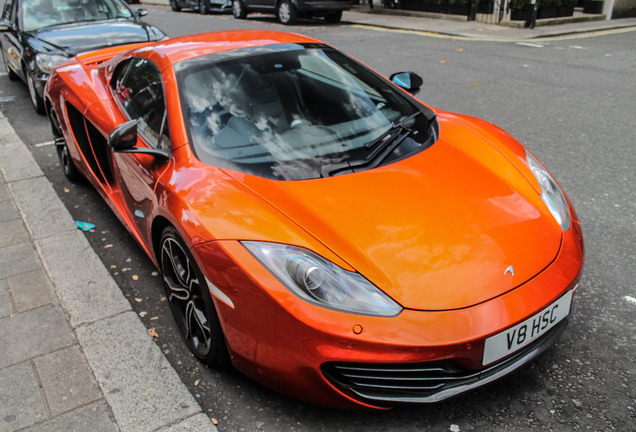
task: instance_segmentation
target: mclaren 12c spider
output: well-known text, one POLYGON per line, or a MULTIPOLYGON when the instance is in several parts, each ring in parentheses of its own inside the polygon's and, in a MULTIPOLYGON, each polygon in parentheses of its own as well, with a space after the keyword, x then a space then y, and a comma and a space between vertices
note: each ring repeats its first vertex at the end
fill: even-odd
POLYGON ((171 310, 188 348, 207 365, 230 363, 241 372, 275 390, 313 403, 342 408, 387 408, 397 404, 439 401, 490 382, 517 369, 544 351, 564 331, 583 264, 583 242, 580 224, 569 200, 553 177, 533 155, 507 133, 486 121, 433 109, 412 96, 423 82, 414 72, 396 73, 390 80, 330 46, 306 36, 272 31, 234 31, 202 34, 83 53, 56 67, 46 87, 45 101, 64 172, 69 179, 87 178, 161 271, 171 310))

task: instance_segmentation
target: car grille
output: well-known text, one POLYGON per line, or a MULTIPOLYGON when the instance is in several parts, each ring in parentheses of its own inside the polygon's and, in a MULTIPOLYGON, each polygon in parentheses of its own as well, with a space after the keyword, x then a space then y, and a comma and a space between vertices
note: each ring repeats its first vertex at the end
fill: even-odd
POLYGON ((567 324, 567 319, 560 323, 539 339, 513 355, 497 363, 478 370, 465 369, 449 361, 403 364, 386 364, 329 362, 322 365, 322 371, 329 381, 355 398, 382 405, 393 405, 401 403, 419 403, 436 402, 493 381, 511 372, 536 357, 544 351, 560 336, 567 324))

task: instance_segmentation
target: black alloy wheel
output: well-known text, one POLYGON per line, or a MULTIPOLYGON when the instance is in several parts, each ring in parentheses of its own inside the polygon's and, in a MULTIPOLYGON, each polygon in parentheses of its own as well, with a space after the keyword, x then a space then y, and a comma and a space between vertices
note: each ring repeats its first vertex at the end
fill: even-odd
POLYGON ((205 279, 187 248, 174 227, 167 227, 163 232, 161 239, 160 262, 166 295, 179 330, 188 347, 200 360, 209 365, 218 366, 226 364, 229 358, 219 320, 205 279))
POLYGON ((237 19, 245 19, 247 15, 247 12, 241 0, 233 0, 232 5, 232 10, 233 16, 237 19))
POLYGON ((68 145, 65 143, 58 149, 60 162, 62 166, 63 172, 65 176, 69 181, 74 182, 78 182, 83 178, 81 174, 76 167, 71 157, 68 149, 68 145))
POLYGON ((170 5, 172 10, 177 12, 181 11, 181 6, 179 5, 177 0, 170 0, 170 5))
POLYGON ((65 176, 68 180, 74 183, 83 180, 83 176, 76 167, 70 155, 67 144, 63 136, 57 115, 51 106, 49 110, 49 119, 52 133, 55 139, 56 151, 65 176))
POLYGON ((295 24, 298 18, 298 14, 296 10, 289 0, 281 0, 278 5, 277 14, 278 19, 282 24, 289 25, 295 24))
POLYGON ((31 101, 35 111, 38 114, 43 115, 45 112, 44 102, 42 97, 38 95, 36 90, 34 78, 32 73, 27 70, 26 72, 27 84, 31 101))
POLYGON ((204 15, 209 13, 209 7, 208 0, 199 0, 199 4, 198 9, 199 7, 199 13, 204 15))

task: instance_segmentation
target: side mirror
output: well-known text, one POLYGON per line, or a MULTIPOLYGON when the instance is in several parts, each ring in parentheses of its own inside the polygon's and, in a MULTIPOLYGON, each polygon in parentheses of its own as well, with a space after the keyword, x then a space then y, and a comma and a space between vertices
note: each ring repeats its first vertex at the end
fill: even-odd
POLYGON ((148 14, 148 10, 145 8, 140 8, 136 9, 136 12, 139 17, 147 16, 148 14))
POLYGON ((137 120, 132 120, 116 126, 110 134, 108 140, 108 144, 116 151, 134 148, 137 142, 137 120))
POLYGON ((414 72, 399 72, 391 75, 390 80, 395 84, 404 89, 410 93, 415 96, 419 91, 423 83, 422 77, 418 74, 414 72))
POLYGON ((169 160, 171 156, 168 152, 159 149, 147 147, 134 147, 137 143, 138 124, 138 120, 131 120, 119 125, 113 129, 108 138, 108 144, 112 147, 114 152, 121 153, 130 153, 147 154, 163 161, 169 160))

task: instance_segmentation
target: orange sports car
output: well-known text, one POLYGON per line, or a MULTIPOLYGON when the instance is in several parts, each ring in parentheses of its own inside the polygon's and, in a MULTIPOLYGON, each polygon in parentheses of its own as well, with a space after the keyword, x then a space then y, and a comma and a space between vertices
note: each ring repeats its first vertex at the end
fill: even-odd
POLYGON ((332 47, 303 35, 265 31, 239 31, 202 34, 81 54, 58 66, 48 82, 44 97, 64 172, 71 181, 86 176, 160 270, 173 314, 187 346, 204 362, 213 365, 230 361, 240 371, 273 389, 313 403, 346 408, 384 408, 403 403, 435 402, 496 380, 525 364, 550 346, 565 328, 583 263, 583 240, 578 218, 560 186, 536 158, 506 132, 483 120, 433 109, 413 97, 423 80, 413 72, 396 73, 389 80, 332 47))

